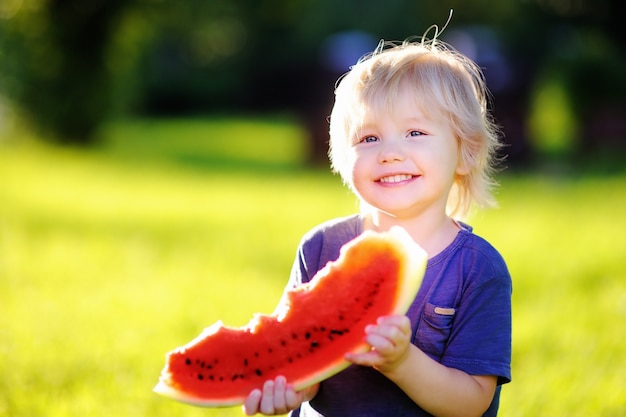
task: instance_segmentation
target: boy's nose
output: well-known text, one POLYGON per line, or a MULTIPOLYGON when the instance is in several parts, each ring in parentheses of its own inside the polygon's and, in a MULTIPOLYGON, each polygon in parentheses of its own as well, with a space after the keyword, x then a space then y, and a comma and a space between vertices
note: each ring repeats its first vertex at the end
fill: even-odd
POLYGON ((379 156, 379 163, 387 163, 397 161, 401 161, 405 159, 405 151, 401 143, 394 141, 389 141, 384 144, 381 150, 379 156))

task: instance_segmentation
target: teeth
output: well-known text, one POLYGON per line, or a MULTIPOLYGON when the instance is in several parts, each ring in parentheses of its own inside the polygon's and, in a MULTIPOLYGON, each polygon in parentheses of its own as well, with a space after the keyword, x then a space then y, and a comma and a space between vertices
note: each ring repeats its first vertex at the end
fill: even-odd
POLYGON ((414 176, 407 174, 397 174, 399 175, 394 175, 381 178, 380 179, 379 181, 385 183, 396 183, 408 180, 412 178, 414 176))

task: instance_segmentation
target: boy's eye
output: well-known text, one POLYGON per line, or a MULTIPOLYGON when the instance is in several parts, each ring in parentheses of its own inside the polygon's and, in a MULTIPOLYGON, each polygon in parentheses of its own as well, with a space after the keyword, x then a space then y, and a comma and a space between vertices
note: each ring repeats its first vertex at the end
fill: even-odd
POLYGON ((375 136, 373 136, 369 135, 371 136, 366 136, 362 138, 361 138, 360 142, 363 143, 370 143, 378 141, 378 138, 375 136))
POLYGON ((409 134, 410 137, 416 137, 425 135, 425 133, 421 131, 412 130, 414 131, 410 131, 409 134))

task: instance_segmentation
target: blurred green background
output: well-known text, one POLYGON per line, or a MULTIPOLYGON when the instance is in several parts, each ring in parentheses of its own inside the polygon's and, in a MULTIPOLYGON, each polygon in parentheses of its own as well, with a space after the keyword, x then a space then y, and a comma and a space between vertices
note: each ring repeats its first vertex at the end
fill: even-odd
POLYGON ((626 175, 623 162, 626 133, 626 41, 616 0, 407 1, 251 0, 214 1, 114 0, 1 0, 0 7, 0 416, 238 416, 240 409, 203 410, 166 400, 152 393, 167 351, 194 338, 203 328, 220 319, 231 325, 244 325, 254 312, 271 312, 279 298, 301 235, 320 221, 357 211, 356 199, 329 172, 326 156, 327 122, 335 79, 382 38, 396 41, 421 34, 433 23, 443 26, 452 7, 455 15, 442 37, 474 59, 484 68, 494 99, 494 110, 505 134, 506 169, 500 174, 499 209, 476 213, 468 221, 504 254, 514 279, 514 323, 513 382, 503 389, 501 416, 625 416, 622 369, 626 369, 626 247, 621 236, 626 228, 626 175))

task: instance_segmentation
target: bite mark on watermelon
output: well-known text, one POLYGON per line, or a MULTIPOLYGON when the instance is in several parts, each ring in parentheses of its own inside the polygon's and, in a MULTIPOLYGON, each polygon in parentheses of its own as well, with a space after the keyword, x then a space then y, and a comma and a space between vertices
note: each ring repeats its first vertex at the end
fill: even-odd
POLYGON ((375 323, 378 317, 393 314, 405 314, 418 292, 426 266, 427 255, 401 227, 393 227, 390 231, 382 233, 367 231, 342 247, 339 259, 328 264, 309 282, 287 292, 272 315, 256 314, 246 326, 237 328, 226 326, 220 321, 207 328, 191 342, 166 354, 166 363, 154 391, 169 398, 194 405, 210 407, 241 405, 252 390, 261 387, 266 380, 282 375, 299 391, 336 374, 350 365, 344 358, 348 352, 366 352, 370 347, 364 342, 366 325, 375 323))

